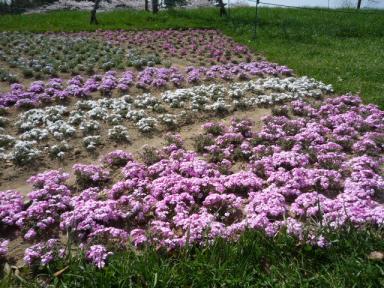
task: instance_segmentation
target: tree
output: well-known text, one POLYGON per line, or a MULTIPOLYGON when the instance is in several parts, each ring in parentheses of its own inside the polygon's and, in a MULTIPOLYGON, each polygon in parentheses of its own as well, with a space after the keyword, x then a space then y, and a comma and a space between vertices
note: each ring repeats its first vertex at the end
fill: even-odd
POLYGON ((93 9, 91 11, 90 24, 93 24, 98 25, 98 22, 96 17, 96 13, 97 11, 100 7, 100 5, 101 1, 105 1, 109 3, 111 3, 111 0, 93 0, 94 4, 93 9))
POLYGON ((223 3, 223 0, 218 0, 217 3, 218 1, 218 5, 220 9, 220 16, 226 16, 227 14, 227 10, 226 12, 225 5, 227 5, 223 3))
POLYGON ((149 11, 149 0, 145 0, 145 11, 149 11))
POLYGON ((214 2, 214 5, 220 8, 219 9, 220 16, 226 16, 227 14, 227 12, 225 8, 226 4, 222 1, 224 0, 208 0, 214 2))
POLYGON ((186 0, 163 0, 163 6, 168 9, 171 9, 177 6, 182 7, 180 6, 184 6, 188 4, 188 1, 186 0))
POLYGON ((154 14, 158 13, 159 9, 159 5, 158 0, 152 0, 152 11, 154 14))
POLYGON ((95 0, 94 3, 94 5, 91 11, 90 24, 93 24, 98 25, 98 22, 96 16, 97 9, 99 9, 99 7, 101 0, 95 0))
POLYGON ((360 9, 361 8, 362 0, 358 0, 357 5, 357 9, 360 9))

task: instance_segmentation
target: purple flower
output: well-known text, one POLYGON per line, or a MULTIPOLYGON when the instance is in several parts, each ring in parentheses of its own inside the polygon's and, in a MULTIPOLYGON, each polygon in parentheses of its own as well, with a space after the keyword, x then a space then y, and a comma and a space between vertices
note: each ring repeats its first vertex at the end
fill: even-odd
POLYGON ((105 267, 108 257, 113 254, 112 252, 108 252, 104 246, 102 245, 94 245, 89 248, 89 249, 86 254, 86 258, 93 264, 98 268, 101 269, 105 267))

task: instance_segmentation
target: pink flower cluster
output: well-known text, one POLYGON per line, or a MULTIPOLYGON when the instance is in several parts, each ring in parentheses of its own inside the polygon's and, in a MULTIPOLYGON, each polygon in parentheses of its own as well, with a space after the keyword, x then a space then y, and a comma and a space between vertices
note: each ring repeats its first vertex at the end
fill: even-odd
POLYGON ((87 79, 79 75, 72 78, 64 83, 63 79, 55 78, 50 80, 46 83, 42 81, 31 82, 29 89, 20 84, 12 84, 9 92, 0 94, 0 107, 8 107, 12 106, 29 108, 53 102, 58 102, 67 100, 71 97, 83 98, 90 97, 92 93, 99 91, 103 96, 109 96, 116 90, 122 93, 127 92, 131 86, 135 86, 141 89, 147 89, 164 87, 169 86, 179 87, 191 83, 199 83, 209 81, 213 79, 233 80, 237 78, 243 79, 266 75, 291 75, 293 71, 286 67, 263 61, 247 63, 216 65, 209 68, 201 67, 188 67, 183 71, 177 67, 165 68, 147 67, 143 71, 139 72, 126 71, 119 77, 115 71, 109 71, 102 75, 95 75, 87 79))
POLYGON ((0 257, 5 257, 7 255, 8 251, 9 240, 3 240, 1 241, 0 242, 0 257))
POLYGON ((75 164, 72 168, 79 184, 85 186, 105 182, 109 180, 109 171, 108 171, 104 169, 100 166, 91 164, 90 165, 80 164, 75 164))
POLYGON ((5 226, 6 227, 15 225, 16 222, 18 218, 17 217, 18 213, 22 211, 24 206, 23 199, 22 195, 18 192, 13 190, 10 190, 6 191, 0 192, 0 220, 1 226, 5 226))
POLYGON ((109 153, 102 158, 102 162, 108 165, 112 166, 116 166, 120 167, 121 166, 125 166, 129 161, 133 160, 133 157, 131 153, 126 152, 122 150, 116 150, 109 153))
POLYGON ((29 202, 25 209, 14 215, 17 220, 15 223, 19 228, 27 241, 33 241, 37 239, 49 237, 58 233, 57 226, 61 214, 68 209, 71 202, 71 195, 72 193, 68 186, 63 184, 64 181, 68 179, 69 175, 62 172, 53 170, 39 174, 30 178, 28 182, 34 185, 36 189, 29 193, 28 194, 29 202))
POLYGON ((103 245, 92 245, 86 255, 87 259, 91 261, 94 265, 100 269, 105 267, 106 262, 107 258, 114 253, 110 252, 109 253, 103 245))
POLYGON ((31 246, 25 250, 25 255, 23 259, 29 265, 43 265, 43 266, 47 265, 56 259, 64 257, 67 251, 62 246, 59 239, 52 238, 45 242, 41 242, 31 246))
MULTIPOLYGON (((195 152, 183 150, 179 137, 173 137, 179 144, 172 143, 158 151, 159 159, 149 166, 136 161, 129 154, 118 151, 110 153, 105 159, 122 159, 125 165, 121 170, 120 180, 111 184, 105 181, 119 172, 119 165, 109 166, 115 160, 107 161, 110 170, 103 166, 75 164, 74 169, 76 175, 87 179, 87 186, 71 191, 63 182, 68 177, 55 170, 33 177, 30 181, 41 188, 28 194, 32 204, 17 214, 21 221, 15 221, 21 231, 29 229, 44 231, 48 223, 52 233, 57 230, 70 231, 77 243, 94 247, 87 252, 87 258, 99 267, 103 267, 111 249, 122 247, 129 241, 136 246, 149 244, 168 249, 175 249, 190 243, 203 245, 219 237, 235 240, 246 229, 259 229, 272 237, 283 228, 301 241, 323 247, 329 244, 321 232, 321 227, 335 230, 349 223, 361 227, 368 225, 384 227, 384 208, 382 194, 384 190, 383 164, 384 112, 373 105, 362 105, 358 97, 342 96, 326 99, 318 109, 303 101, 293 101, 285 116, 269 116, 265 118, 263 128, 257 132, 253 130, 251 121, 234 119, 229 126, 213 123, 203 124, 204 136, 212 139, 212 145, 205 146, 205 159, 195 152), (372 140, 371 145, 353 149, 364 139, 372 140), (239 171, 239 161, 246 168, 239 171)), ((29 230, 25 238, 37 239, 40 234, 30 238, 29 230)), ((9 197, 10 206, 15 197, 9 197)))

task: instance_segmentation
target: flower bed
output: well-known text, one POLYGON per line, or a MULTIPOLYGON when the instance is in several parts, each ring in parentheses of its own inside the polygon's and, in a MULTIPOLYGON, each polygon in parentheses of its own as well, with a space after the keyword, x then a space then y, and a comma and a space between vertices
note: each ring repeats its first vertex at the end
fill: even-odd
POLYGON ((103 158, 101 165, 83 165, 77 164, 73 167, 77 180, 77 186, 66 185, 67 175, 54 170, 30 179, 36 190, 27 194, 31 204, 20 207, 21 197, 17 192, 0 192, 0 206, 8 212, 0 212, 2 225, 13 227, 28 241, 38 241, 38 246, 27 249, 25 259, 29 265, 38 264, 45 265, 64 252, 58 242, 48 238, 57 238, 61 232, 71 231, 72 240, 85 250, 87 259, 99 267, 103 267, 112 251, 124 248, 127 243, 139 247, 145 244, 155 245, 160 248, 173 249, 189 244, 205 245, 218 237, 234 239, 247 229, 259 229, 272 236, 284 229, 301 241, 322 247, 329 245, 321 229, 338 229, 350 223, 359 227, 370 224, 381 228, 384 224, 384 210, 382 194, 384 190, 384 181, 382 168, 384 147, 384 112, 373 105, 363 105, 359 97, 343 96, 326 99, 322 104, 297 100, 282 108, 274 110, 274 115, 266 117, 261 132, 253 131, 251 121, 234 119, 230 126, 211 122, 202 126, 204 131, 196 140, 197 144, 204 136, 205 142, 199 146, 204 154, 184 150, 179 137, 167 137, 173 143, 156 151, 157 158, 148 165, 136 161, 127 153, 117 151, 103 158), (117 173, 120 165, 125 165, 120 171, 121 175, 113 180, 110 175, 117 173), (236 163, 242 163, 245 168, 240 171, 236 163))
POLYGON ((86 32, 63 34, 71 36, 90 38, 101 40, 130 49, 134 48, 146 51, 155 51, 164 57, 169 58, 181 59, 190 64, 197 64, 201 61, 210 65, 231 63, 234 62, 251 62, 255 57, 246 46, 237 43, 217 30, 203 29, 171 30, 149 31, 126 31, 122 30, 110 31, 105 31, 99 30, 95 32, 86 32))
POLYGON ((111 69, 124 69, 128 67, 134 67, 139 68, 147 66, 153 66, 161 63, 161 59, 154 53, 140 53, 135 49, 125 49, 100 40, 83 37, 78 37, 53 34, 43 34, 12 32, 0 32, 0 60, 7 64, 9 68, 18 69, 18 77, 10 77, 6 72, 0 73, 3 77, 0 80, 11 82, 20 81, 24 78, 49 78, 56 77, 60 74, 69 74, 73 75, 80 74, 94 75, 97 71, 107 71, 111 69))
POLYGON ((110 71, 102 75, 96 75, 88 79, 78 75, 67 81, 59 78, 52 79, 46 83, 42 81, 31 82, 29 89, 20 84, 12 84, 8 93, 0 94, 0 108, 13 106, 26 108, 39 106, 43 104, 55 102, 65 101, 72 97, 81 98, 86 98, 91 96, 95 92, 99 91, 102 96, 111 96, 114 91, 122 93, 126 93, 133 87, 145 90, 163 88, 172 88, 216 80, 220 80, 231 81, 239 79, 246 79, 264 76, 291 75, 292 71, 284 66, 280 66, 275 63, 261 62, 242 63, 238 64, 217 65, 209 68, 201 67, 188 67, 184 70, 175 67, 169 68, 161 68, 149 67, 140 72, 126 71, 119 77, 115 71, 110 71))
MULTIPOLYGON (((246 46, 240 45, 216 30, 197 30, 125 31, 105 31, 70 33, 48 33, 0 32, 0 61, 6 64, 0 71, 0 81, 6 81, 10 83, 18 82, 28 78, 42 79, 59 77, 57 75, 92 75, 98 72, 114 69, 124 70, 128 67, 134 67, 138 69, 155 66, 163 62, 165 66, 170 66, 174 63, 184 66, 197 66, 233 64, 238 64, 242 62, 250 63, 258 58, 251 53, 246 46), (8 70, 16 70, 15 74, 8 70)), ((229 71, 227 76, 231 77, 229 71)), ((196 74, 200 73, 196 70, 196 74)))
POLYGON ((128 95, 117 98, 102 98, 98 100, 80 100, 68 107, 59 105, 33 109, 20 113, 15 120, 2 117, 3 129, 0 133, 0 159, 12 159, 15 163, 23 165, 36 160, 41 155, 48 143, 50 143, 49 151, 50 157, 62 159, 71 150, 71 146, 80 138, 86 150, 94 152, 99 146, 112 141, 116 143, 131 143, 130 130, 138 130, 143 133, 148 133, 165 130, 175 130, 182 126, 190 123, 194 118, 209 117, 220 115, 226 115, 235 110, 245 110, 261 106, 277 104, 285 101, 307 97, 315 99, 332 92, 332 87, 306 77, 298 78, 291 77, 282 79, 271 77, 225 85, 219 84, 196 86, 190 88, 165 91, 159 95, 147 93, 134 97, 128 95))

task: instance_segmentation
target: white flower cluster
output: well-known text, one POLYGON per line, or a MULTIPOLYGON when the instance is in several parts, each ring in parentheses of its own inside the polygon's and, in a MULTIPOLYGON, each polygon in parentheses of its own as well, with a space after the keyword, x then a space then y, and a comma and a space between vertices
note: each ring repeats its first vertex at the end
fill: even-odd
MULTIPOLYGON (((94 3, 93 1, 86 1, 64 0, 60 0, 37 8, 30 9, 27 13, 39 13, 58 10, 92 10, 94 3)), ((102 1, 100 4, 100 11, 109 11, 113 10, 117 8, 132 8, 141 9, 140 2, 131 0, 127 1, 119 0, 113 0, 111 1, 102 1)))
POLYGON ((217 114, 224 114, 228 113, 232 106, 232 105, 226 103, 225 99, 223 98, 219 98, 213 103, 209 105, 205 105, 204 110, 207 111, 214 112, 217 114))
POLYGON ((8 123, 8 119, 6 117, 0 116, 0 127, 5 127, 8 123))
POLYGON ((15 142, 14 149, 10 155, 10 159, 14 161, 15 163, 20 164, 25 164, 29 163, 34 160, 35 160, 40 156, 41 152, 41 151, 35 148, 34 147, 35 142, 33 141, 19 141, 21 140, 15 142))
POLYGON ((112 140, 116 141, 117 142, 130 142, 130 137, 129 135, 128 130, 125 126, 119 125, 115 125, 117 126, 113 126, 113 128, 108 130, 108 137, 112 140))
POLYGON ((48 138, 49 134, 48 130, 47 129, 35 128, 30 129, 32 130, 27 131, 20 135, 20 139, 25 140, 33 140, 40 141, 48 138))
POLYGON ((177 116, 172 114, 160 114, 158 118, 163 125, 167 127, 167 129, 172 130, 177 128, 178 124, 177 116))
POLYGON ((139 129, 140 132, 147 133, 151 132, 154 130, 157 123, 157 121, 155 118, 151 117, 144 117, 146 118, 142 118, 136 123, 136 127, 139 129))
POLYGON ((87 136, 83 138, 83 144, 86 149, 86 150, 91 151, 95 150, 97 146, 101 144, 101 137, 99 136, 87 136))
POLYGON ((148 93, 146 93, 139 96, 137 96, 133 103, 136 108, 148 109, 149 108, 153 109, 156 105, 160 104, 160 100, 148 93))
POLYGON ((327 85, 314 79, 305 76, 300 78, 290 77, 281 79, 276 77, 262 78, 245 82, 232 83, 228 85, 218 84, 204 85, 164 92, 161 96, 162 100, 174 108, 183 108, 195 110, 197 111, 211 109, 214 111, 217 109, 228 109, 227 104, 224 104, 225 100, 232 101, 231 105, 237 106, 242 99, 244 107, 251 107, 264 104, 272 104, 285 100, 296 99, 306 97, 317 97, 334 91, 331 85, 327 85))
POLYGON ((51 146, 49 150, 49 153, 52 158, 56 158, 63 159, 65 155, 65 153, 71 149, 71 146, 64 140, 58 144, 51 146))
POLYGON ((92 135, 98 132, 100 128, 100 124, 98 121, 94 120, 85 120, 83 121, 82 121, 79 127, 79 128, 82 132, 84 136, 91 135, 92 135))
POLYGON ((62 120, 56 120, 58 121, 48 123, 48 125, 47 126, 49 131, 53 136, 55 138, 58 140, 61 140, 65 138, 73 136, 76 132, 76 128, 75 128, 67 123, 66 121, 62 120))
POLYGON ((13 146, 16 141, 15 138, 9 135, 4 134, 0 134, 0 148, 6 148, 12 146, 13 146))

